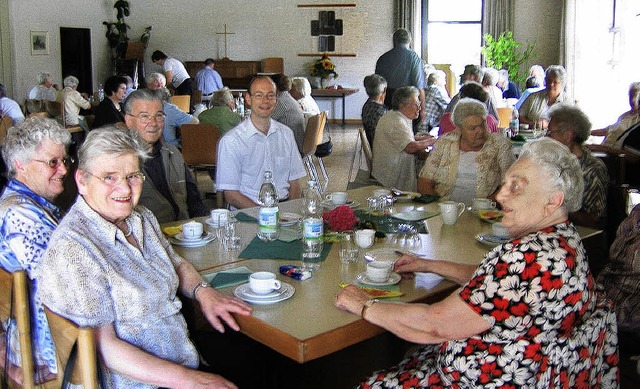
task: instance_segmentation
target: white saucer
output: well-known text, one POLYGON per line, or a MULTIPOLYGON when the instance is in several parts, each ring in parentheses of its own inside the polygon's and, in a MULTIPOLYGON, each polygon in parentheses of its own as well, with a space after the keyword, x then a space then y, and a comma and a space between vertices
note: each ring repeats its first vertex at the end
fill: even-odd
POLYGON ((357 201, 353 200, 349 200, 344 204, 335 204, 329 200, 325 200, 321 203, 324 208, 332 210, 342 205, 346 205, 353 209, 358 207, 361 204, 357 201))
POLYGON ((219 223, 218 224, 218 220, 214 220, 210 218, 209 218, 204 221, 207 225, 208 225, 214 228, 217 228, 219 223))
POLYGON ((282 214, 281 212, 279 224, 282 226, 290 226, 294 225, 301 220, 302 220, 302 215, 296 213, 288 212, 283 212, 282 214))
POLYGON ((503 238, 496 236, 492 234, 485 233, 481 233, 475 236, 475 237, 477 241, 488 246, 493 247, 509 242, 512 239, 508 238, 503 238))
POLYGON ((174 238, 174 239, 185 242, 196 242, 207 238, 207 234, 209 234, 208 232, 204 231, 203 231, 202 235, 198 238, 193 239, 185 237, 183 233, 181 232, 172 237, 174 238))
POLYGON ((378 248, 380 249, 375 249, 365 252, 364 255, 365 260, 369 262, 376 261, 389 261, 394 262, 402 256, 397 249, 389 248, 378 248))
POLYGON ((254 297, 259 296, 250 291, 248 282, 237 287, 234 291, 234 295, 239 298, 245 301, 253 304, 262 305, 271 304, 286 300, 293 296, 295 292, 295 288, 291 285, 285 282, 281 282, 281 287, 279 290, 274 297, 269 297, 265 298, 260 295, 260 297, 254 297))
POLYGON ((397 284, 401 279, 401 275, 395 272, 392 272, 387 280, 383 282, 370 281, 365 272, 361 272, 355 278, 358 283, 375 286, 387 286, 397 284))
POLYGON ((244 296, 253 299, 272 299, 277 297, 284 293, 286 289, 283 285, 278 289, 265 294, 260 294, 256 293, 250 288, 248 284, 243 284, 248 286, 240 291, 244 296))
POLYGON ((215 239, 215 236, 208 232, 204 232, 202 238, 198 239, 184 240, 184 236, 182 240, 178 237, 179 234, 174 237, 169 238, 169 241, 173 244, 177 246, 188 247, 200 247, 205 245, 209 243, 215 239))

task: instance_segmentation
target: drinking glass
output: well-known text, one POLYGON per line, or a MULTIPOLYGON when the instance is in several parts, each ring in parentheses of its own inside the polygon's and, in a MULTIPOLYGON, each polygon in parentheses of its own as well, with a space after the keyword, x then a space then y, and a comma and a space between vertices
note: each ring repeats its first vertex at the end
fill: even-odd
POLYGON ((223 238, 223 244, 225 251, 232 251, 240 249, 240 243, 241 237, 236 233, 237 221, 235 218, 228 218, 225 225, 218 228, 224 232, 222 232, 223 238))
POLYGON ((348 231, 343 233, 341 237, 340 246, 340 258, 342 263, 353 263, 357 262, 358 258, 358 246, 356 245, 354 233, 352 231, 348 231))

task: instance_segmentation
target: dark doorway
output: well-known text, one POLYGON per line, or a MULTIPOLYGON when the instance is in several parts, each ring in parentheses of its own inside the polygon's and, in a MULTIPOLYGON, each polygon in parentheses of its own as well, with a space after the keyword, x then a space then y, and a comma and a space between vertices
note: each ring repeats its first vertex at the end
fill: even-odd
POLYGON ((87 93, 91 96, 93 92, 92 69, 91 46, 91 33, 90 29, 82 28, 74 28, 60 27, 61 56, 62 78, 72 75, 78 78, 79 82, 78 91, 87 93))

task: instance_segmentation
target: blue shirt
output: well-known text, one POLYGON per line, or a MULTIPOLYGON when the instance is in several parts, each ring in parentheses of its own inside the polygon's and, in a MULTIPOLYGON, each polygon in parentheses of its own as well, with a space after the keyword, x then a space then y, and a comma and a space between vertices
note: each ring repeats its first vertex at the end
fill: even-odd
POLYGON ((177 137, 176 130, 180 125, 191 123, 193 117, 181 110, 175 105, 167 102, 163 102, 163 110, 166 115, 163 130, 163 138, 165 142, 180 148, 180 141, 177 137))
POLYGON ((426 87, 422 62, 417 53, 404 46, 400 45, 385 53, 379 58, 376 64, 375 73, 384 77, 390 89, 396 89, 403 86, 413 86, 421 90, 426 87))
MULTIPOLYGON (((0 267, 10 272, 25 270, 31 280, 31 288, 32 344, 35 360, 37 366, 47 366, 51 373, 57 372, 55 350, 47 321, 38 291, 38 284, 35 277, 43 255, 47 247, 49 240, 61 217, 59 209, 44 198, 36 194, 19 181, 12 179, 8 183, 0 199, 0 267)), ((17 329, 14 322, 4 323, 9 326, 10 339, 9 344, 10 353, 9 360, 15 365, 19 365, 16 358, 19 358, 19 347, 17 329)))
POLYGON ((209 96, 214 92, 222 88, 223 84, 222 79, 219 73, 215 70, 207 66, 206 66, 197 73, 195 79, 197 87, 201 91, 203 96, 209 96))

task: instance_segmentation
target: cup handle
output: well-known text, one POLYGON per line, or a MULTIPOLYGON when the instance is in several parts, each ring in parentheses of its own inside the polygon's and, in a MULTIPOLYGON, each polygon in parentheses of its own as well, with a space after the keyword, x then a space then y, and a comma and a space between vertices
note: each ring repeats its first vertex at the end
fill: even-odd
POLYGON ((464 211, 466 207, 467 206, 463 203, 458 203, 458 210, 459 208, 458 214, 458 216, 459 218, 464 211))
POLYGON ((280 289, 281 285, 281 282, 278 280, 274 280, 273 285, 274 288, 276 289, 280 289))
POLYGON ((491 201, 491 206, 492 208, 496 208, 496 204, 497 205, 495 201, 491 201))
POLYGON ((330 200, 331 202, 332 198, 332 195, 327 195, 325 196, 326 200, 330 200))

